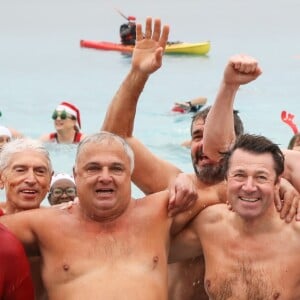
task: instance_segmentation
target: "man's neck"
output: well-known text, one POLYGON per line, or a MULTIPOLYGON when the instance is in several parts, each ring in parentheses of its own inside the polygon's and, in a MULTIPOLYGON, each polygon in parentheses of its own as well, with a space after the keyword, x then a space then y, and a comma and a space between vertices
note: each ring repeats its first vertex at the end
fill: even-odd
POLYGON ((235 214, 234 221, 234 222, 239 229, 246 234, 252 235, 252 234, 256 235, 260 233, 266 233, 271 231, 276 230, 277 226, 281 224, 285 220, 280 219, 280 215, 279 214, 276 210, 274 205, 273 205, 263 214, 259 216, 250 218, 246 218, 239 215, 235 212, 232 212, 235 214))

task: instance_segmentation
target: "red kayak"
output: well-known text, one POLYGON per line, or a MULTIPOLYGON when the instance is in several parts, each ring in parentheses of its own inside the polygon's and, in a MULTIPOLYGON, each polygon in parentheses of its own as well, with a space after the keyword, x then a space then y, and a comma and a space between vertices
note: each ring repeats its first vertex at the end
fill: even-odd
POLYGON ((80 41, 80 45, 81 47, 90 48, 104 50, 116 51, 132 53, 134 46, 118 44, 116 43, 107 42, 103 41, 98 41, 100 42, 86 40, 82 40, 80 41))

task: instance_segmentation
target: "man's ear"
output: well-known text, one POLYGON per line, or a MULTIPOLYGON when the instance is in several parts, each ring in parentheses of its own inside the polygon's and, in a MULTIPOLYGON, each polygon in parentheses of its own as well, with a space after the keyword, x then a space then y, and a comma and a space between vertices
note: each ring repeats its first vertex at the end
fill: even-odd
POLYGON ((73 176, 75 180, 76 177, 76 170, 74 165, 72 170, 73 172, 73 176))

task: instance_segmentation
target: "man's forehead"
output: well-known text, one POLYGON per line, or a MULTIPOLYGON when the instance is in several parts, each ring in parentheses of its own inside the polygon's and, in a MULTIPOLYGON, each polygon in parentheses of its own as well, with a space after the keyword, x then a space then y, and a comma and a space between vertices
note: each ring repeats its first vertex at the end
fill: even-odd
POLYGON ((193 126, 203 126, 205 123, 204 119, 200 117, 193 122, 193 126))
POLYGON ((35 163, 40 163, 44 165, 45 163, 47 166, 48 162, 48 158, 43 154, 37 151, 33 150, 25 150, 21 152, 17 152, 13 154, 12 155, 9 161, 9 165, 15 165, 19 164, 28 165, 35 163))
POLYGON ((83 151, 79 153, 79 155, 81 154, 85 155, 86 152, 92 152, 96 151, 98 153, 121 152, 119 153, 124 152, 125 154, 125 150, 124 148, 121 144, 120 142, 112 140, 104 140, 100 142, 90 143, 86 144, 82 149, 83 151))
POLYGON ((203 131, 205 122, 203 118, 199 118, 193 122, 192 130, 193 132, 198 130, 202 130, 203 131))
POLYGON ((78 157, 78 161, 86 163, 90 160, 94 160, 96 158, 111 157, 111 158, 115 157, 119 160, 129 159, 128 155, 125 150, 122 144, 116 141, 110 142, 103 141, 105 142, 97 143, 92 143, 85 145, 85 148, 79 153, 78 157))
POLYGON ((245 167, 250 166, 254 166, 258 168, 260 167, 265 168, 273 168, 274 163, 273 160, 272 155, 269 153, 254 153, 241 149, 236 149, 232 154, 232 155, 230 159, 230 167, 231 169, 238 168, 241 166, 245 167))

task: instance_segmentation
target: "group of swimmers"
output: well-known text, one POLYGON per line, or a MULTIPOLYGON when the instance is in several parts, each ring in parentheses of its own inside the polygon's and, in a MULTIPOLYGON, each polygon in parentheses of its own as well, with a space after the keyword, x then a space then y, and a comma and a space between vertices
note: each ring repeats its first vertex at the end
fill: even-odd
MULTIPOLYGON (((77 199, 69 203, 42 209, 36 209, 49 190, 51 197, 74 194, 75 189, 58 185, 60 179, 67 179, 62 175, 54 177, 49 155, 41 142, 27 139, 17 139, 5 144, 0 153, 0 182, 6 191, 6 201, 0 221, 21 241, 30 259, 37 299, 108 299, 184 300, 201 299, 300 299, 298 256, 300 249, 299 233, 300 223, 294 218, 299 203, 300 177, 300 153, 292 150, 283 153, 276 144, 262 136, 243 134, 243 125, 233 108, 234 99, 240 85, 254 81, 262 72, 256 59, 248 56, 238 55, 231 58, 226 66, 222 82, 213 106, 195 114, 191 126, 191 157, 195 173, 186 174, 172 164, 157 157, 133 136, 134 119, 139 98, 150 75, 161 67, 164 49, 168 40, 169 26, 161 26, 160 19, 147 18, 144 35, 141 24, 137 24, 136 41, 131 68, 108 108, 100 133, 84 137, 79 144, 75 158, 74 177, 77 199), (131 195, 131 180, 146 194, 140 199, 133 199, 131 195), (32 258, 37 258, 39 268, 34 270, 32 258), (42 275, 42 281, 38 282, 38 275, 42 275)), ((53 114, 54 121, 65 120, 74 128, 81 125, 77 112, 62 103, 53 114)), ((9 276, 11 294, 21 287, 19 277, 9 276)), ((15 244, 10 251, 19 257, 24 255, 15 244)), ((28 281, 28 267, 24 263, 21 275, 28 281)), ((33 299, 29 281, 26 299, 33 299)), ((17 296, 9 298, 0 288, 4 299, 23 299, 17 296)), ((74 138, 74 132, 68 136, 71 142, 74 138)), ((0 251, 0 257, 8 254, 0 251)))

